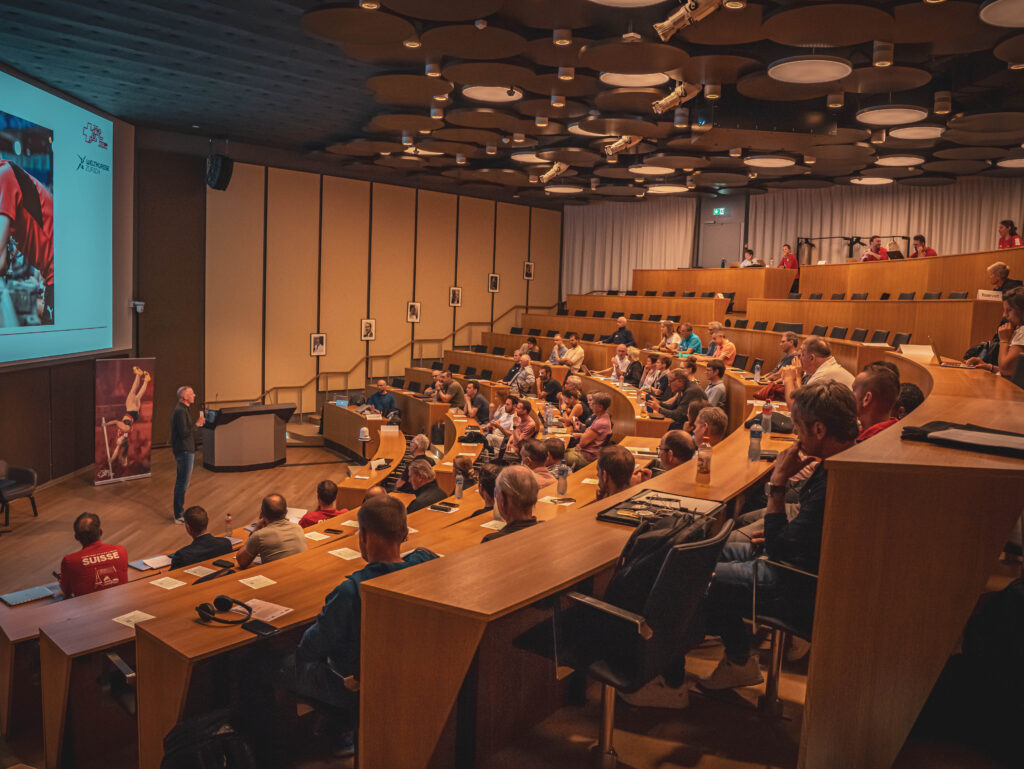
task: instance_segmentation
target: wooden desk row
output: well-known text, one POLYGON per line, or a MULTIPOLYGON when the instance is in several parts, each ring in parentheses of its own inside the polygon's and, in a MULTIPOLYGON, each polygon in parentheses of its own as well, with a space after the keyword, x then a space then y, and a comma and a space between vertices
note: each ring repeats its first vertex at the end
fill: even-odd
MULTIPOLYGON (((464 388, 469 381, 476 381, 480 388, 480 392, 489 403, 503 402, 508 394, 508 385, 500 381, 488 380, 481 380, 478 376, 467 377, 460 373, 453 374, 453 378, 461 384, 464 388)), ((406 383, 415 382, 419 384, 422 391, 433 384, 432 370, 424 367, 406 367, 405 372, 406 383)), ((511 366, 511 359, 508 359, 506 369, 511 366)), ((504 375, 504 370, 500 375, 496 373, 493 375, 498 376, 504 375)), ((460 372, 464 367, 460 364, 460 372)))
MULTIPOLYGON (((531 313, 523 315, 521 320, 523 331, 528 333, 530 329, 539 329, 542 335, 549 330, 553 330, 565 337, 570 332, 575 332, 580 335, 593 334, 595 343, 611 335, 617 328, 616 321, 612 318, 578 317, 531 313)), ((640 346, 654 345, 661 339, 661 329, 659 321, 628 321, 627 326, 640 346)), ((710 319, 694 318, 693 322, 701 321, 706 323, 710 319)), ((539 335, 537 340, 541 342, 539 335)))
POLYGON ((912 334, 912 343, 927 344, 931 336, 942 354, 958 358, 972 345, 991 338, 1003 315, 1002 303, 997 301, 961 300, 926 301, 855 301, 751 299, 748 305, 747 315, 752 321, 767 321, 769 329, 777 322, 802 323, 806 334, 816 325, 826 325, 830 329, 836 326, 849 328, 849 334, 856 328, 866 328, 870 332, 876 329, 884 329, 894 333, 904 332, 912 334))
MULTIPOLYGON (((578 295, 569 294, 567 298, 567 308, 570 314, 569 319, 573 321, 584 320, 573 316, 574 311, 581 310, 591 314, 595 311, 605 311, 608 317, 597 319, 605 321, 611 320, 610 329, 606 335, 615 330, 614 319, 620 315, 642 314, 642 318, 630 322, 637 323, 642 320, 649 324, 648 316, 658 314, 665 320, 669 315, 679 316, 682 321, 706 323, 715 320, 723 323, 730 303, 728 298, 697 298, 626 296, 618 295, 611 296, 598 294, 578 295)), ((660 331, 654 339, 640 338, 634 330, 637 341, 643 344, 655 344, 660 338, 660 331)), ((648 326, 644 325, 645 334, 648 326)))
POLYGON ((679 295, 685 291, 694 291, 698 297, 704 292, 735 292, 734 310, 744 311, 749 298, 788 298, 795 275, 794 271, 777 268, 749 268, 745 269, 731 268, 684 268, 680 269, 633 269, 632 288, 641 295, 648 291, 656 291, 659 297, 663 291, 674 291, 679 295))
MULTIPOLYGON (((457 375, 465 381, 469 380, 464 375, 467 366, 475 367, 477 371, 490 370, 493 374, 492 383, 499 382, 506 375, 513 364, 512 354, 515 350, 509 349, 505 356, 498 356, 486 353, 476 353, 465 351, 453 350, 445 351, 443 360, 446 368, 454 363, 460 366, 461 373, 457 375)), ((568 374, 567 366, 553 365, 551 370, 554 378, 563 381, 568 374)), ((540 365, 540 361, 532 361, 535 371, 540 365)), ((550 352, 550 343, 547 350, 550 352)))

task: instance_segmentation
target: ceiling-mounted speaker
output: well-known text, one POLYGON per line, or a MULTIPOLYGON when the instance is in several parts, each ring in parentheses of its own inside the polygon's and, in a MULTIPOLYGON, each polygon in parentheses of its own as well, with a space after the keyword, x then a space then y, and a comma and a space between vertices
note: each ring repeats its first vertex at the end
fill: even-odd
POLYGON ((224 190, 228 187, 233 171, 233 160, 224 155, 218 154, 211 154, 207 159, 207 165, 206 182, 209 187, 216 190, 224 190))

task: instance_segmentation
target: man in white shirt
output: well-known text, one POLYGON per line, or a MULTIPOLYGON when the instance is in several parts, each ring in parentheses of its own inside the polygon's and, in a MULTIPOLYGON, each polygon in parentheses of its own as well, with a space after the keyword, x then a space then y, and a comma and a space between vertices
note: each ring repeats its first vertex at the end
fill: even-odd
POLYGON ((481 429, 486 433, 487 444, 495 451, 499 450, 505 437, 510 435, 514 427, 515 406, 518 398, 510 397, 505 400, 504 405, 496 410, 487 426, 481 429))
POLYGON ((563 357, 559 359, 558 363, 567 366, 572 374, 579 373, 582 364, 585 356, 585 352, 579 344, 578 334, 575 332, 569 332, 567 339, 568 343, 568 347, 567 351, 563 357))
POLYGON ((609 375, 614 379, 618 379, 623 378, 630 364, 627 345, 623 344, 619 344, 616 349, 616 353, 613 357, 611 367, 595 373, 602 375, 609 375))
POLYGON ((739 266, 742 268, 752 267, 755 265, 754 258, 754 254, 752 250, 748 248, 744 248, 743 253, 743 258, 739 266))
POLYGON ((785 398, 788 405, 793 392, 802 386, 821 382, 834 381, 851 388, 855 377, 840 364, 832 355, 830 345, 819 336, 809 336, 801 342, 794 364, 783 368, 782 377, 785 388, 785 398))

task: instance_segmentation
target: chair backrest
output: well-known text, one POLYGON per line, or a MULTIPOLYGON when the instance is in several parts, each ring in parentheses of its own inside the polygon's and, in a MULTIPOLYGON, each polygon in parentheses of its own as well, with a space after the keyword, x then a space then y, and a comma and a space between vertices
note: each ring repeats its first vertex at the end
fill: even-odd
POLYGON ((443 362, 440 360, 435 360, 431 363, 430 368, 434 370, 439 370, 443 369, 443 362))
POLYGON ((679 323, 681 320, 681 316, 679 315, 668 315, 666 319, 673 322, 679 323))
POLYGON ((486 345, 473 345, 471 348, 472 352, 477 353, 487 353, 487 349, 486 345))
POLYGON ((662 320, 662 315, 660 314, 652 314, 648 316, 648 320, 651 321, 657 322, 662 320))
POLYGON ((891 332, 887 330, 875 330, 872 335, 871 339, 871 343, 886 343, 891 332))
POLYGON ((682 292, 681 297, 686 298, 691 298, 696 296, 696 292, 694 291, 686 291, 682 292))
POLYGON ((724 323, 725 327, 732 327, 732 320, 728 318, 727 318, 724 323))
POLYGON ((820 300, 824 297, 822 293, 812 293, 808 296, 810 300, 820 300))
POLYGON ((863 328, 855 328, 852 333, 850 339, 854 342, 864 342, 867 337, 868 330, 863 328))
POLYGON ((643 316, 642 313, 632 313, 628 316, 630 320, 642 320, 643 316))
POLYGON ((734 361, 732 365, 736 368, 742 369, 746 369, 749 357, 746 355, 741 355, 739 354, 735 356, 734 361))
POLYGON ((657 296, 657 291, 651 290, 647 290, 644 292, 644 296, 650 297, 657 296))
POLYGON ((948 299, 966 299, 968 295, 966 291, 960 292, 952 292, 948 295, 948 299))
POLYGON ((701 298, 711 298, 715 296, 715 292, 711 291, 713 292, 702 292, 701 294, 701 298))
POLYGON ((556 315, 559 316, 568 316, 569 313, 567 309, 561 308, 556 311, 556 315))
POLYGON ((889 292, 882 292, 879 296, 879 300, 885 301, 890 299, 891 295, 889 292))
POLYGON ((799 292, 790 292, 788 299, 798 300, 802 298, 802 294, 799 292))
POLYGON ((898 349, 901 345, 909 343, 913 334, 901 332, 893 335, 891 344, 893 347, 898 349))
POLYGON ((838 301, 845 300, 846 296, 845 292, 839 292, 831 294, 831 300, 836 300, 838 301))
POLYGON ((735 328, 742 329, 748 327, 749 319, 737 319, 734 324, 735 328))
POLYGON ((461 368, 460 364, 449 364, 449 371, 453 374, 458 374, 461 368))
POLYGON ((583 341, 590 342, 595 341, 595 334, 591 333, 583 333, 581 339, 583 341))
POLYGON ((538 328, 530 328, 527 332, 529 336, 539 336, 540 334, 540 329, 538 328))
POLYGON ((482 369, 480 373, 480 378, 486 381, 489 381, 493 379, 493 372, 490 370, 482 369))
POLYGON ((755 330, 767 330, 767 321, 755 321, 753 328, 755 330))
POLYGON ((587 314, 585 310, 576 310, 572 313, 574 317, 585 317, 587 314))
MULTIPOLYGON (((394 377, 391 382, 391 386, 398 389, 405 389, 405 381, 403 377, 394 377)), ((4 475, 0 475, 1 479, 4 475)))
POLYGON ((471 378, 476 376, 477 370, 474 366, 467 366, 463 375, 467 378, 471 378))
POLYGON ((674 291, 666 291, 662 292, 662 297, 672 297, 676 296, 676 292, 674 291))
POLYGON ((607 296, 608 295, 615 296, 619 295, 620 292, 617 290, 613 290, 611 289, 606 291, 607 296))
POLYGON ((505 356, 505 347, 494 347, 492 353, 494 355, 501 356, 505 356))
POLYGON ((553 330, 548 330, 544 333, 546 337, 553 338, 557 333, 557 331, 553 330))
POLYGON ((523 328, 521 327, 511 327, 509 333, 513 335, 523 334, 523 328))
POLYGON ((913 300, 915 298, 916 292, 903 292, 898 295, 898 300, 905 301, 913 300))
POLYGON ((817 336, 825 336, 827 329, 827 327, 823 325, 815 325, 812 329, 811 334, 817 336))
POLYGON ((866 300, 868 296, 867 291, 862 293, 855 293, 851 294, 851 300, 866 300))
POLYGON ((595 318, 602 318, 606 317, 606 311, 602 310, 596 310, 591 314, 595 318))
POLYGON ((628 290, 624 292, 626 296, 635 296, 638 294, 638 290, 628 290))
POLYGON ((419 393, 421 390, 421 382, 411 380, 408 384, 408 389, 413 392, 419 393))
POLYGON ((942 293, 941 291, 937 292, 926 292, 922 295, 924 300, 934 300, 941 299, 942 293))
POLYGON ((848 327, 833 327, 829 335, 829 338, 836 339, 845 339, 848 331, 848 327))

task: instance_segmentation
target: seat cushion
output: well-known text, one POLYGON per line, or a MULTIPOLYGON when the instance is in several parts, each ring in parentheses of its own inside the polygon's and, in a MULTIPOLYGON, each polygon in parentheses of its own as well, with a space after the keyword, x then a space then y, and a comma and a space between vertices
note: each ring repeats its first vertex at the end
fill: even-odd
POLYGON ((0 481, 0 500, 7 501, 11 501, 29 496, 34 492, 34 488, 32 484, 11 482, 11 485, 2 485, 8 481, 0 481))

